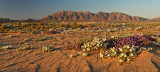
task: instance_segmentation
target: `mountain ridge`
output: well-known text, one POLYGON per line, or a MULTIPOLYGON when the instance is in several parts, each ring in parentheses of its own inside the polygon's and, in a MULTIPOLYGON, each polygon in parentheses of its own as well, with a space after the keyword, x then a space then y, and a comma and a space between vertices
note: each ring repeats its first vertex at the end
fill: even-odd
POLYGON ((0 18, 0 23, 15 22, 30 22, 39 21, 37 22, 42 21, 87 21, 85 22, 90 21, 98 21, 113 22, 160 22, 160 17, 155 18, 151 19, 146 18, 138 16, 134 16, 127 14, 119 12, 114 12, 108 13, 100 11, 97 13, 92 13, 88 11, 83 12, 81 11, 77 12, 71 11, 62 11, 53 13, 52 14, 42 18, 43 19, 36 19, 38 20, 33 19, 23 20, 11 20, 8 18, 0 18))
POLYGON ((58 12, 52 13, 52 14, 45 17, 39 20, 46 21, 101 21, 116 22, 121 22, 136 21, 146 21, 149 19, 141 17, 137 16, 132 16, 128 14, 126 14, 119 12, 115 12, 107 13, 100 11, 97 13, 92 13, 88 11, 84 12, 80 12, 66 11, 60 11, 62 12, 58 12))

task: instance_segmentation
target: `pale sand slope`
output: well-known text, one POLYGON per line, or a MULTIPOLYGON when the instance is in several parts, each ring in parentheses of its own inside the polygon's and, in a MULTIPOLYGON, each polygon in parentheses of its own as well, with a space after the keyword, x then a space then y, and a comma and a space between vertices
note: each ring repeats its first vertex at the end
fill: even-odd
POLYGON ((83 57, 79 54, 82 52, 77 52, 73 50, 63 50, 60 48, 64 46, 62 45, 55 46, 56 50, 51 52, 44 52, 46 53, 41 52, 38 48, 48 44, 50 46, 52 46, 53 40, 42 41, 43 44, 34 43, 30 45, 35 46, 36 46, 36 49, 29 50, 23 51, 18 51, 14 49, 16 48, 20 46, 23 46, 23 43, 22 45, 18 45, 17 43, 22 40, 26 37, 30 37, 31 36, 35 37, 39 37, 39 35, 19 35, 15 34, 20 37, 19 38, 5 39, 5 35, 0 35, 0 71, 8 72, 12 71, 17 72, 21 71, 30 72, 73 72, 157 72, 159 71, 160 72, 160 59, 159 54, 160 56, 160 51, 155 52, 151 54, 149 53, 142 52, 134 61, 129 64, 125 63, 123 65, 119 65, 118 59, 117 58, 113 58, 103 59, 99 58, 99 54, 97 53, 91 53, 89 57, 83 57), (2 46, 7 44, 12 44, 14 47, 15 48, 10 50, 4 50, 3 51, 2 46), (78 55, 76 58, 70 59, 69 55, 71 54, 75 54, 78 53, 78 55))

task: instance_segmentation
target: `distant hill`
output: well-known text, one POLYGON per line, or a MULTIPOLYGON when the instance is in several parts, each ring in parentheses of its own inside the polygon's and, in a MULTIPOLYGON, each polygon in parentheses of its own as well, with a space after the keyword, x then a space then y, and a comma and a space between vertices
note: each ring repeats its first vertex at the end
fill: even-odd
POLYGON ((152 21, 159 22, 160 22, 160 17, 152 19, 152 21))
POLYGON ((10 19, 8 18, 0 18, 0 23, 3 23, 10 22, 10 19))
POLYGON ((135 16, 133 16, 119 12, 113 12, 109 13, 101 12, 101 11, 97 13, 92 13, 88 11, 84 12, 80 12, 66 11, 60 11, 62 12, 57 12, 45 17, 39 20, 46 21, 101 21, 116 22, 123 22, 138 21, 145 21, 148 19, 146 18, 135 16))
POLYGON ((38 22, 39 20, 32 19, 22 20, 11 20, 8 18, 0 18, 0 23, 1 23, 14 22, 36 22, 34 21, 38 22))

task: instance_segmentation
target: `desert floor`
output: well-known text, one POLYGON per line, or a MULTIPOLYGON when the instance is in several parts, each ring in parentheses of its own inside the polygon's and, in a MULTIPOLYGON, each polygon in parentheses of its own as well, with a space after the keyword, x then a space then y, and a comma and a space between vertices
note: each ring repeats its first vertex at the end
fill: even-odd
MULTIPOLYGON (((67 41, 71 43, 73 43, 79 40, 79 38, 88 37, 106 37, 106 35, 114 35, 120 33, 125 35, 126 33, 130 33, 137 34, 141 32, 130 32, 126 31, 128 32, 122 32, 102 33, 95 33, 77 34, 73 35, 65 34, 35 34, 21 33, 23 34, 15 33, 8 33, 0 34, 0 71, 8 72, 12 71, 17 72, 23 71, 28 72, 78 72, 127 72, 160 72, 160 50, 155 51, 152 53, 143 52, 135 59, 130 64, 126 63, 119 65, 118 59, 116 58, 101 59, 99 56, 99 53, 93 52, 95 53, 90 53, 90 56, 86 57, 81 56, 82 51, 68 50, 64 50, 61 48, 65 47, 64 42, 67 41), (36 47, 37 48, 29 50, 21 51, 17 51, 16 48, 18 48, 22 46, 27 46, 27 44, 17 44, 27 38, 38 39, 36 38, 44 37, 42 36, 46 36, 50 37, 47 40, 34 42, 33 40, 29 41, 28 42, 29 45, 36 47), (52 46, 56 49, 56 50, 49 52, 43 52, 39 49, 45 45, 52 46), (3 48, 1 47, 7 45, 13 45, 13 49, 5 50, 1 49, 3 48), (70 59, 70 54, 77 54, 79 55, 75 58, 70 59), (13 35, 17 37, 11 38, 6 38, 7 35, 13 35)), ((152 46, 151 47, 160 49, 160 47, 152 46)))

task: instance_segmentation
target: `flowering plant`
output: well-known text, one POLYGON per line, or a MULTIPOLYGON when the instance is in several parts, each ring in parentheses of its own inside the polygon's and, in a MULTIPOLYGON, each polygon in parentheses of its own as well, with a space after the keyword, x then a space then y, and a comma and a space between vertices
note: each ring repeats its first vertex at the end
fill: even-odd
POLYGON ((120 37, 109 41, 110 45, 116 48, 117 51, 119 47, 120 48, 121 48, 125 45, 132 45, 141 47, 142 46, 150 45, 152 40, 153 39, 149 36, 144 36, 146 35, 141 36, 135 35, 136 36, 128 37, 124 37, 122 38, 120 37))
POLYGON ((103 48, 106 49, 108 47, 106 46, 110 44, 108 43, 106 43, 106 38, 95 38, 90 42, 84 43, 81 47, 82 50, 83 48, 83 51, 87 51, 87 52, 95 50, 98 50, 103 48))
POLYGON ((81 49, 79 45, 73 44, 71 45, 70 45, 64 48, 66 50, 72 50, 72 49, 76 50, 80 50, 81 49))

